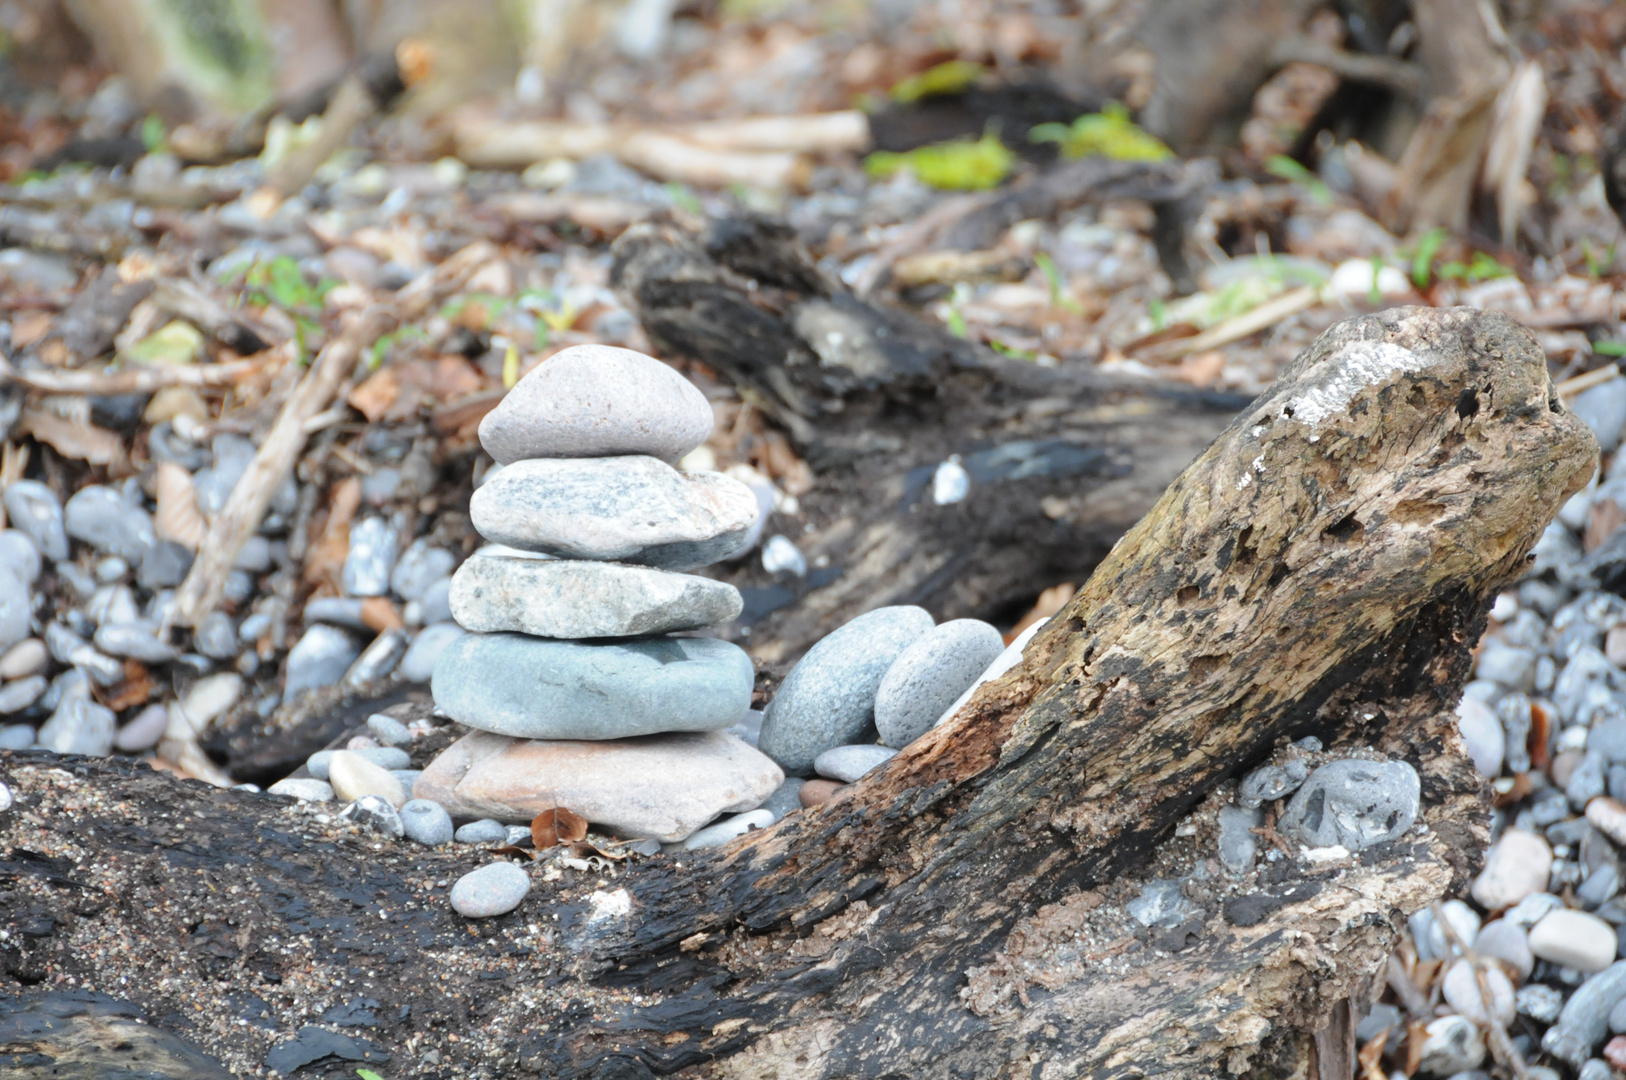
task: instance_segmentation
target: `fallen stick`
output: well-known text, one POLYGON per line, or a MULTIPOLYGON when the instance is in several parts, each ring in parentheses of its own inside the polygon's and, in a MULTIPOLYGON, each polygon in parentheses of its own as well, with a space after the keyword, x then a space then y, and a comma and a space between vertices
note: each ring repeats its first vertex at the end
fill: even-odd
POLYGON ((1320 298, 1319 289, 1313 286, 1305 286, 1269 300, 1247 312, 1219 324, 1195 336, 1164 342, 1146 349, 1141 355, 1155 361, 1171 361, 1196 353, 1215 349, 1250 336, 1318 303, 1320 298))
POLYGON ((364 349, 396 325, 423 316, 438 297, 455 289, 468 274, 495 254, 492 245, 481 241, 460 250, 436 271, 399 291, 394 305, 370 307, 359 314, 320 352, 301 381, 295 386, 220 514, 215 517, 197 559, 177 592, 175 610, 165 629, 176 623, 195 626, 219 605, 226 577, 246 540, 258 529, 273 496, 294 465, 308 436, 306 424, 328 407, 364 349))
POLYGON ((114 372, 74 370, 23 371, 15 367, 0 353, 0 379, 46 393, 99 396, 153 392, 168 386, 181 385, 201 387, 230 385, 259 368, 258 361, 246 360, 217 364, 134 367, 114 372))
POLYGON ((552 158, 576 159, 608 153, 631 166, 664 180, 708 187, 721 187, 737 183, 767 188, 799 187, 807 182, 809 166, 797 152, 734 150, 687 140, 669 133, 647 129, 540 122, 521 123, 491 123, 472 125, 458 133, 458 156, 471 166, 490 168, 518 168, 552 158))
POLYGON ((819 114, 756 117, 694 124, 676 129, 674 133, 691 142, 722 149, 756 151, 777 151, 816 154, 855 153, 867 150, 872 143, 868 117, 857 109, 819 114))
POLYGON ((1613 363, 1573 377, 1556 384, 1555 389, 1560 396, 1567 399, 1583 391, 1610 381, 1620 376, 1620 369, 1613 363))

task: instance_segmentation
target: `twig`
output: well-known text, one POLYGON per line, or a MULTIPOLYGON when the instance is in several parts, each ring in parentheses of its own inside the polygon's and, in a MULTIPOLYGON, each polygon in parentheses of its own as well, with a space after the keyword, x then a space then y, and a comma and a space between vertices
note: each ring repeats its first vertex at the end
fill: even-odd
POLYGON ((10 381, 44 393, 101 396, 135 393, 149 393, 171 385, 204 386, 230 385, 260 367, 257 361, 246 360, 220 364, 184 365, 130 368, 115 372, 73 371, 68 370, 22 371, 15 367, 0 353, 0 380, 10 381))
POLYGON ((1397 956, 1391 955, 1388 962, 1387 983, 1405 1007, 1408 1013, 1416 1017, 1432 1016, 1432 1008, 1428 1000, 1417 987, 1397 956))
POLYGON ((1165 342, 1147 349, 1143 355, 1155 361, 1167 361, 1179 359, 1191 354, 1215 349, 1250 336, 1316 304, 1319 300, 1319 290, 1313 286, 1304 286, 1267 301, 1248 311, 1192 337, 1165 342))
POLYGON ((354 128, 378 111, 378 102, 358 74, 344 80, 323 113, 319 132, 308 144, 292 149, 283 160, 274 167, 267 179, 267 186, 285 198, 304 188, 322 164, 347 143, 354 128))
POLYGON ((1386 86, 1413 100, 1421 99, 1424 86, 1424 72, 1416 65, 1393 57, 1353 53, 1331 47, 1305 35, 1294 35, 1281 39, 1272 50, 1271 57, 1275 64, 1284 65, 1294 62, 1305 62, 1321 66, 1346 79, 1386 86))
POLYGON ((1526 1065, 1503 1025, 1492 1012, 1493 997, 1485 976, 1485 960, 1462 939, 1452 924, 1444 916, 1441 904, 1437 901, 1430 906, 1436 922, 1451 945, 1455 947, 1469 963, 1474 972, 1486 1018, 1486 1026, 1490 1032, 1490 1044, 1498 1061, 1510 1068, 1517 1080, 1528 1080, 1529 1074, 1526 1065))
POLYGON ((1568 398, 1590 388, 1610 381, 1620 375, 1620 369, 1613 362, 1604 366, 1560 382, 1554 389, 1562 398, 1568 398))

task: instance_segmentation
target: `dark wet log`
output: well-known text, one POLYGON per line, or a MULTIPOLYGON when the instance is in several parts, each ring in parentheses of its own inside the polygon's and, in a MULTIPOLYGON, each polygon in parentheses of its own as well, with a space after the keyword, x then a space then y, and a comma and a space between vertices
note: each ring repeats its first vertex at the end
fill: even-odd
POLYGON ((805 581, 774 581, 752 561, 726 574, 746 592, 751 652, 770 664, 794 658, 836 626, 872 607, 897 603, 922 604, 940 618, 971 616, 1016 619, 1045 587, 1082 579, 1247 400, 1239 396, 1100 377, 1076 367, 1049 369, 974 346, 908 311, 864 301, 820 272, 782 224, 752 217, 721 222, 703 240, 654 224, 633 227, 619 240, 613 278, 663 355, 701 360, 786 429, 816 475, 799 517, 769 526, 787 530, 813 568, 805 581), (955 454, 971 481, 964 500, 939 506, 933 496, 933 471, 955 454))
POLYGON ((1346 1054, 1351 1011, 1380 977, 1406 915, 1464 885, 1487 838, 1484 791, 1456 736, 1452 710, 1491 596, 1518 575, 1543 526, 1595 468, 1595 441, 1553 393, 1536 340, 1504 317, 1465 310, 1403 309, 1334 326, 1182 475, 1005 677, 982 688, 956 717, 829 802, 724 848, 545 878, 516 914, 465 925, 445 910, 445 881, 480 856, 373 842, 262 796, 183 785, 120 763, 0 755, 18 805, 3 817, 0 967, 13 981, 113 992, 241 1071, 302 1025, 367 1012, 369 1049, 432 1076, 893 1078, 897 1077, 1333 1075, 1346 1054), (1313 734, 1337 752, 1365 746, 1411 763, 1423 778, 1421 823, 1396 840, 1347 857, 1288 854, 1231 880, 1214 867, 1214 813, 1233 779, 1286 738, 1313 734), (1122 907, 1149 878, 1181 878, 1194 914, 1174 929, 1137 932, 1122 907), (246 990, 262 1027, 200 1021, 204 1007, 246 990))

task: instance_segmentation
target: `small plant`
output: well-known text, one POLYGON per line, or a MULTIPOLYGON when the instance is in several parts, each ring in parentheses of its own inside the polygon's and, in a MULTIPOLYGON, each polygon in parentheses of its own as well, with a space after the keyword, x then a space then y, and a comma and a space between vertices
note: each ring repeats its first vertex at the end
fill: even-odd
POLYGON ((1435 258, 1449 235, 1448 230, 1442 227, 1436 227, 1422 235, 1412 256, 1410 275, 1414 286, 1419 289, 1426 289, 1432 281, 1432 270, 1435 258))
POLYGON ((265 307, 275 306, 290 314, 295 324, 295 341, 300 364, 308 359, 307 340, 322 329, 317 321, 327 294, 340 283, 335 279, 323 278, 312 285, 293 258, 283 255, 266 262, 257 260, 249 268, 244 281, 244 297, 248 302, 265 307))
POLYGON ((1076 299, 1066 293, 1062 276, 1049 255, 1043 251, 1035 254, 1035 262, 1046 280, 1049 290, 1051 307, 1061 309, 1075 315, 1083 315, 1083 309, 1076 299))
POLYGON ((893 101, 902 104, 912 103, 928 97, 959 93, 972 87, 983 74, 985 69, 982 65, 964 60, 952 60, 933 66, 925 71, 905 79, 894 85, 888 95, 893 101))
POLYGON ((1605 339, 1592 343, 1592 350, 1595 354, 1615 358, 1626 357, 1626 341, 1613 340, 1605 339))
POLYGON ((358 1068, 356 1072, 360 1080, 385 1080, 380 1074, 372 1070, 363 1068, 358 1068))
POLYGON ((1448 280, 1465 281, 1471 285, 1482 281, 1511 276, 1514 272, 1484 252, 1475 252, 1467 265, 1455 260, 1442 264, 1438 270, 1439 277, 1448 280))
POLYGON ((144 147, 148 153, 158 153, 167 151, 167 134, 165 126, 161 118, 154 114, 150 114, 143 120, 140 131, 140 136, 144 147))
POLYGON ((997 186, 1010 173, 1015 158, 992 131, 977 140, 962 139, 923 147, 903 153, 883 152, 872 153, 865 160, 866 172, 879 179, 888 179, 907 167, 926 185, 945 190, 986 190, 997 186))
POLYGON ((1029 132, 1030 140, 1037 143, 1052 142, 1059 144, 1062 156, 1070 159, 1091 156, 1102 156, 1121 161, 1160 161, 1174 157, 1173 151, 1160 140, 1146 132, 1134 123, 1125 107, 1117 102, 1108 102, 1101 112, 1080 116, 1070 125, 1052 123, 1036 125, 1029 132))
POLYGON ((1278 178, 1303 187, 1310 195, 1313 201, 1322 206, 1330 206, 1333 202, 1332 192, 1327 184, 1301 163, 1285 155, 1274 155, 1265 162, 1266 171, 1278 178))

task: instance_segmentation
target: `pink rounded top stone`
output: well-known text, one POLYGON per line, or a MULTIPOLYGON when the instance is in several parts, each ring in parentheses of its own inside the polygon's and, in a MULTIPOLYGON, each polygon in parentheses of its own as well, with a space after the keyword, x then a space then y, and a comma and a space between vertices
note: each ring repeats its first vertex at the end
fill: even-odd
POLYGON ((633 350, 597 344, 569 347, 546 360, 524 377, 482 421, 478 432, 485 450, 500 464, 533 458, 649 456, 672 462, 701 445, 713 430, 713 414, 708 400, 694 385, 666 364, 633 350))

